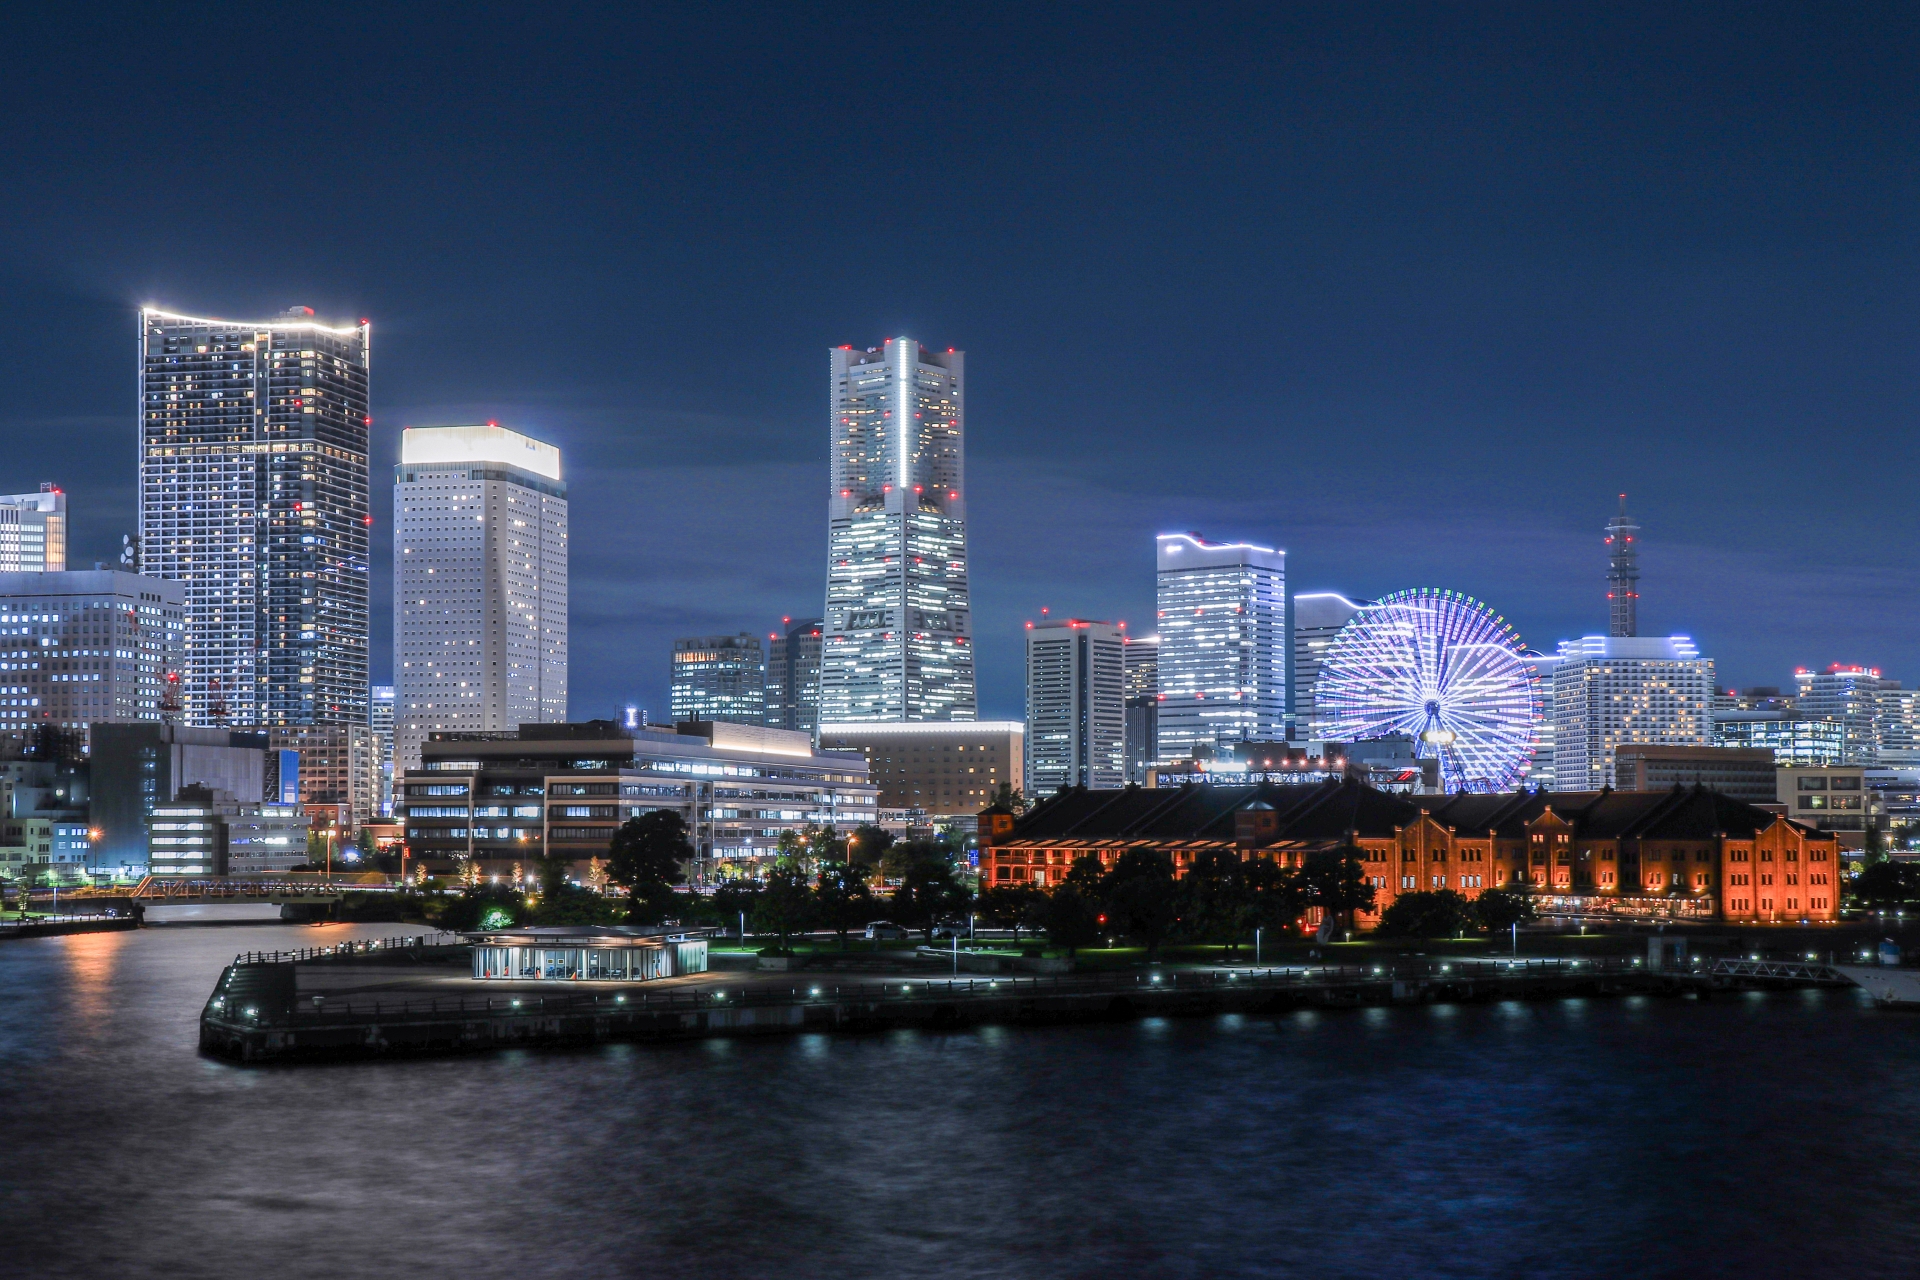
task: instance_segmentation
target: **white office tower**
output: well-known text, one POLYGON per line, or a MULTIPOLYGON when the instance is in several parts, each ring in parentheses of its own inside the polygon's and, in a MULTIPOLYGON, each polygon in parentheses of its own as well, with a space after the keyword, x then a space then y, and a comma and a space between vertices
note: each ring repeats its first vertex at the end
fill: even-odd
POLYGON ((1355 602, 1337 593, 1307 593, 1292 597, 1292 612, 1287 740, 1314 738, 1315 703, 1314 691, 1323 657, 1334 637, 1360 610, 1366 602, 1355 602))
POLYGON ((0 572, 59 572, 66 570, 67 524, 67 499, 65 493, 52 484, 43 482, 38 493, 0 496, 0 572))
POLYGON ((271 321, 245 322, 189 317, 146 308, 140 313, 141 444, 139 504, 140 570, 149 576, 183 583, 187 599, 186 653, 180 692, 181 714, 189 725, 366 724, 369 678, 369 326, 319 324, 310 308, 298 307, 271 321))
POLYGON ((1072 620, 1042 622, 1028 628, 1026 646, 1026 777, 1023 785, 1026 796, 1042 799, 1064 786, 1117 790, 1126 783, 1125 720, 1126 681, 1124 632, 1111 622, 1072 620))
POLYGON ((862 353, 846 346, 830 352, 831 470, 829 565, 822 644, 821 723, 971 721, 976 717, 975 671, 971 645, 963 464, 964 418, 964 353, 935 352, 903 337, 862 353))
POLYGON ((1553 789, 1560 792, 1597 790, 1615 785, 1614 748, 1625 743, 1696 746, 1714 746, 1713 704, 1715 681, 1713 660, 1701 657, 1689 637, 1590 636, 1561 642, 1553 674, 1553 789))
POLYGON ((1195 534, 1161 534, 1157 540, 1158 671, 1160 695, 1157 750, 1160 760, 1193 758, 1198 754, 1227 756, 1236 741, 1275 741, 1285 738, 1287 652, 1286 648, 1284 552, 1251 544, 1214 544, 1195 534))
POLYGON ((1555 788, 1555 734, 1554 673, 1561 660, 1560 654, 1545 654, 1529 650, 1521 654, 1521 662, 1531 669, 1535 677, 1536 714, 1539 735, 1532 766, 1527 775, 1526 784, 1531 790, 1552 792, 1555 788))
POLYGON ((514 731, 520 724, 565 722, 568 704, 568 505, 557 447, 491 424, 407 429, 395 483, 395 630, 396 772, 419 767, 420 743, 433 731, 514 731))
POLYGON ((391 818, 393 810, 395 699, 395 690, 393 685, 373 685, 370 689, 370 709, 369 726, 372 730, 378 770, 378 793, 376 799, 376 810, 381 822, 391 818))
POLYGON ((1908 768, 1920 767, 1920 690, 1903 689, 1898 681, 1882 680, 1877 697, 1877 763, 1881 765, 1908 768))
POLYGON ((1795 711, 1812 718, 1838 721, 1843 729, 1843 764, 1873 764, 1879 762, 1880 692, 1898 688, 1898 682, 1882 680, 1880 670, 1836 663, 1820 673, 1803 668, 1796 670, 1795 711))

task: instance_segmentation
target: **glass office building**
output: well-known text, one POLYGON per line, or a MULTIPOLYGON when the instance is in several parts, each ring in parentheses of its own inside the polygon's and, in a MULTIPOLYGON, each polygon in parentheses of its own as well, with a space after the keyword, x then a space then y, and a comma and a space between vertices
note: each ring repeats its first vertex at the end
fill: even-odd
POLYGON ((674 642, 670 675, 670 711, 675 722, 714 721, 746 725, 765 725, 768 721, 766 660, 758 637, 745 632, 729 636, 688 637, 674 642))

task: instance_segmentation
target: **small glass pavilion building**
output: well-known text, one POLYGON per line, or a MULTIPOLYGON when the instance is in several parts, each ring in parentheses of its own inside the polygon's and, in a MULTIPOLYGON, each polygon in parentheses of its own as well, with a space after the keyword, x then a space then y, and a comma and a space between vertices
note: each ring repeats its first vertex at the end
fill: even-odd
POLYGON ((562 926, 521 928, 467 934, 473 944, 473 978, 487 980, 640 981, 704 972, 708 969, 708 943, 706 933, 627 926, 562 926))

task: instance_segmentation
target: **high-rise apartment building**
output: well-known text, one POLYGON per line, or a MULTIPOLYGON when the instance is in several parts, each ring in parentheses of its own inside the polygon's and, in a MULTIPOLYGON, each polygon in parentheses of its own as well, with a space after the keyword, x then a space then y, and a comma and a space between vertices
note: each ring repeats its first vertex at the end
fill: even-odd
POLYGON ((1553 789, 1562 792, 1584 792, 1615 786, 1615 748, 1624 744, 1709 747, 1716 743, 1712 710, 1715 686, 1713 660, 1702 657, 1688 636, 1650 637, 1592 636, 1561 642, 1553 674, 1553 789))
POLYGON ((1159 638, 1153 635, 1143 637, 1127 636, 1124 642, 1126 775, 1128 782, 1146 785, 1149 770, 1157 758, 1159 698, 1158 660, 1159 638))
POLYGON ((0 496, 0 572, 58 572, 67 569, 67 499, 65 493, 49 482, 43 482, 38 493, 0 496))
POLYGON ((397 770, 418 767, 421 742, 433 731, 511 731, 524 723, 555 723, 567 719, 569 653, 568 506, 558 447, 492 424, 407 429, 395 485, 395 729, 397 770))
POLYGON ((766 724, 770 727, 813 734, 818 728, 820 703, 820 664, 824 622, 817 618, 799 619, 785 618, 783 622, 784 631, 769 634, 766 682, 766 724))
POLYGON ((1194 533, 1160 535, 1157 540, 1158 672, 1160 691, 1158 754, 1162 760, 1230 753, 1232 742, 1284 739, 1287 698, 1285 552, 1255 545, 1210 543, 1194 533))
POLYGON ((758 637, 747 633, 686 638, 674 641, 670 677, 670 711, 675 724, 704 721, 763 726, 767 723, 766 660, 758 637))
POLYGON ((336 829, 341 843, 361 825, 378 820, 379 756, 372 728, 367 725, 328 725, 275 727, 268 731, 269 751, 293 751, 298 753, 299 802, 316 830, 336 829))
POLYGON ((395 713, 395 687, 391 685, 372 685, 370 691, 370 709, 369 726, 372 732, 378 771, 378 788, 375 811, 379 820, 386 821, 392 814, 395 713))
POLYGON ((964 477, 964 353, 936 352, 904 337, 863 352, 845 346, 830 352, 831 470, 829 557, 821 672, 821 720, 829 722, 969 721, 976 716, 975 672, 971 645, 964 477))
POLYGON ((0 573, 0 731, 23 731, 37 724, 84 731, 96 723, 161 722, 169 717, 172 680, 183 662, 186 603, 183 585, 113 570, 0 573))
POLYGON ((1126 782, 1125 723, 1126 682, 1124 632, 1113 623, 1072 619, 1031 623, 1026 633, 1026 795, 1042 797, 1065 786, 1116 790, 1126 782))
POLYGON ((140 311, 140 568, 146 575, 181 583, 186 593, 186 652, 179 695, 184 721, 197 725, 365 724, 367 720, 369 595, 369 324, 328 325, 301 306, 273 320, 241 322, 186 316, 149 308, 140 311))
POLYGON ((1292 596, 1288 680, 1288 740, 1307 739, 1314 736, 1315 706, 1314 691, 1325 652, 1341 629, 1358 614, 1365 602, 1355 602, 1337 593, 1320 592, 1292 596))
POLYGON ((1802 667, 1795 672, 1796 687, 1795 709, 1806 716, 1840 722, 1845 752, 1841 763, 1866 765, 1878 762, 1882 692, 1899 688, 1897 681, 1882 680, 1880 671, 1855 665, 1834 664, 1820 673, 1802 667))

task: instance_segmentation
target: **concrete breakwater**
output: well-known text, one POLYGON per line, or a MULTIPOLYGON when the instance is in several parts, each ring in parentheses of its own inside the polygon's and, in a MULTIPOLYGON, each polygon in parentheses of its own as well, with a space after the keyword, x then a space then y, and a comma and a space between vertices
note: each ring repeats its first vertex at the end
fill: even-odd
POLYGON ((200 1045, 205 1052, 252 1063, 630 1041, 639 1042, 810 1032, 873 1032, 899 1028, 952 1029, 984 1024, 1039 1025, 1138 1018, 1278 1014, 1302 1007, 1341 1008, 1410 1003, 1646 995, 1703 997, 1729 986, 1846 985, 1828 970, 1728 976, 1701 970, 1661 972, 1634 960, 1520 960, 1253 969, 1163 969, 1066 977, 891 977, 886 980, 834 983, 830 976, 701 974, 690 981, 638 984, 537 982, 502 984, 414 976, 386 984, 336 986, 332 995, 299 971, 324 962, 238 961, 224 971, 200 1018, 200 1045))

